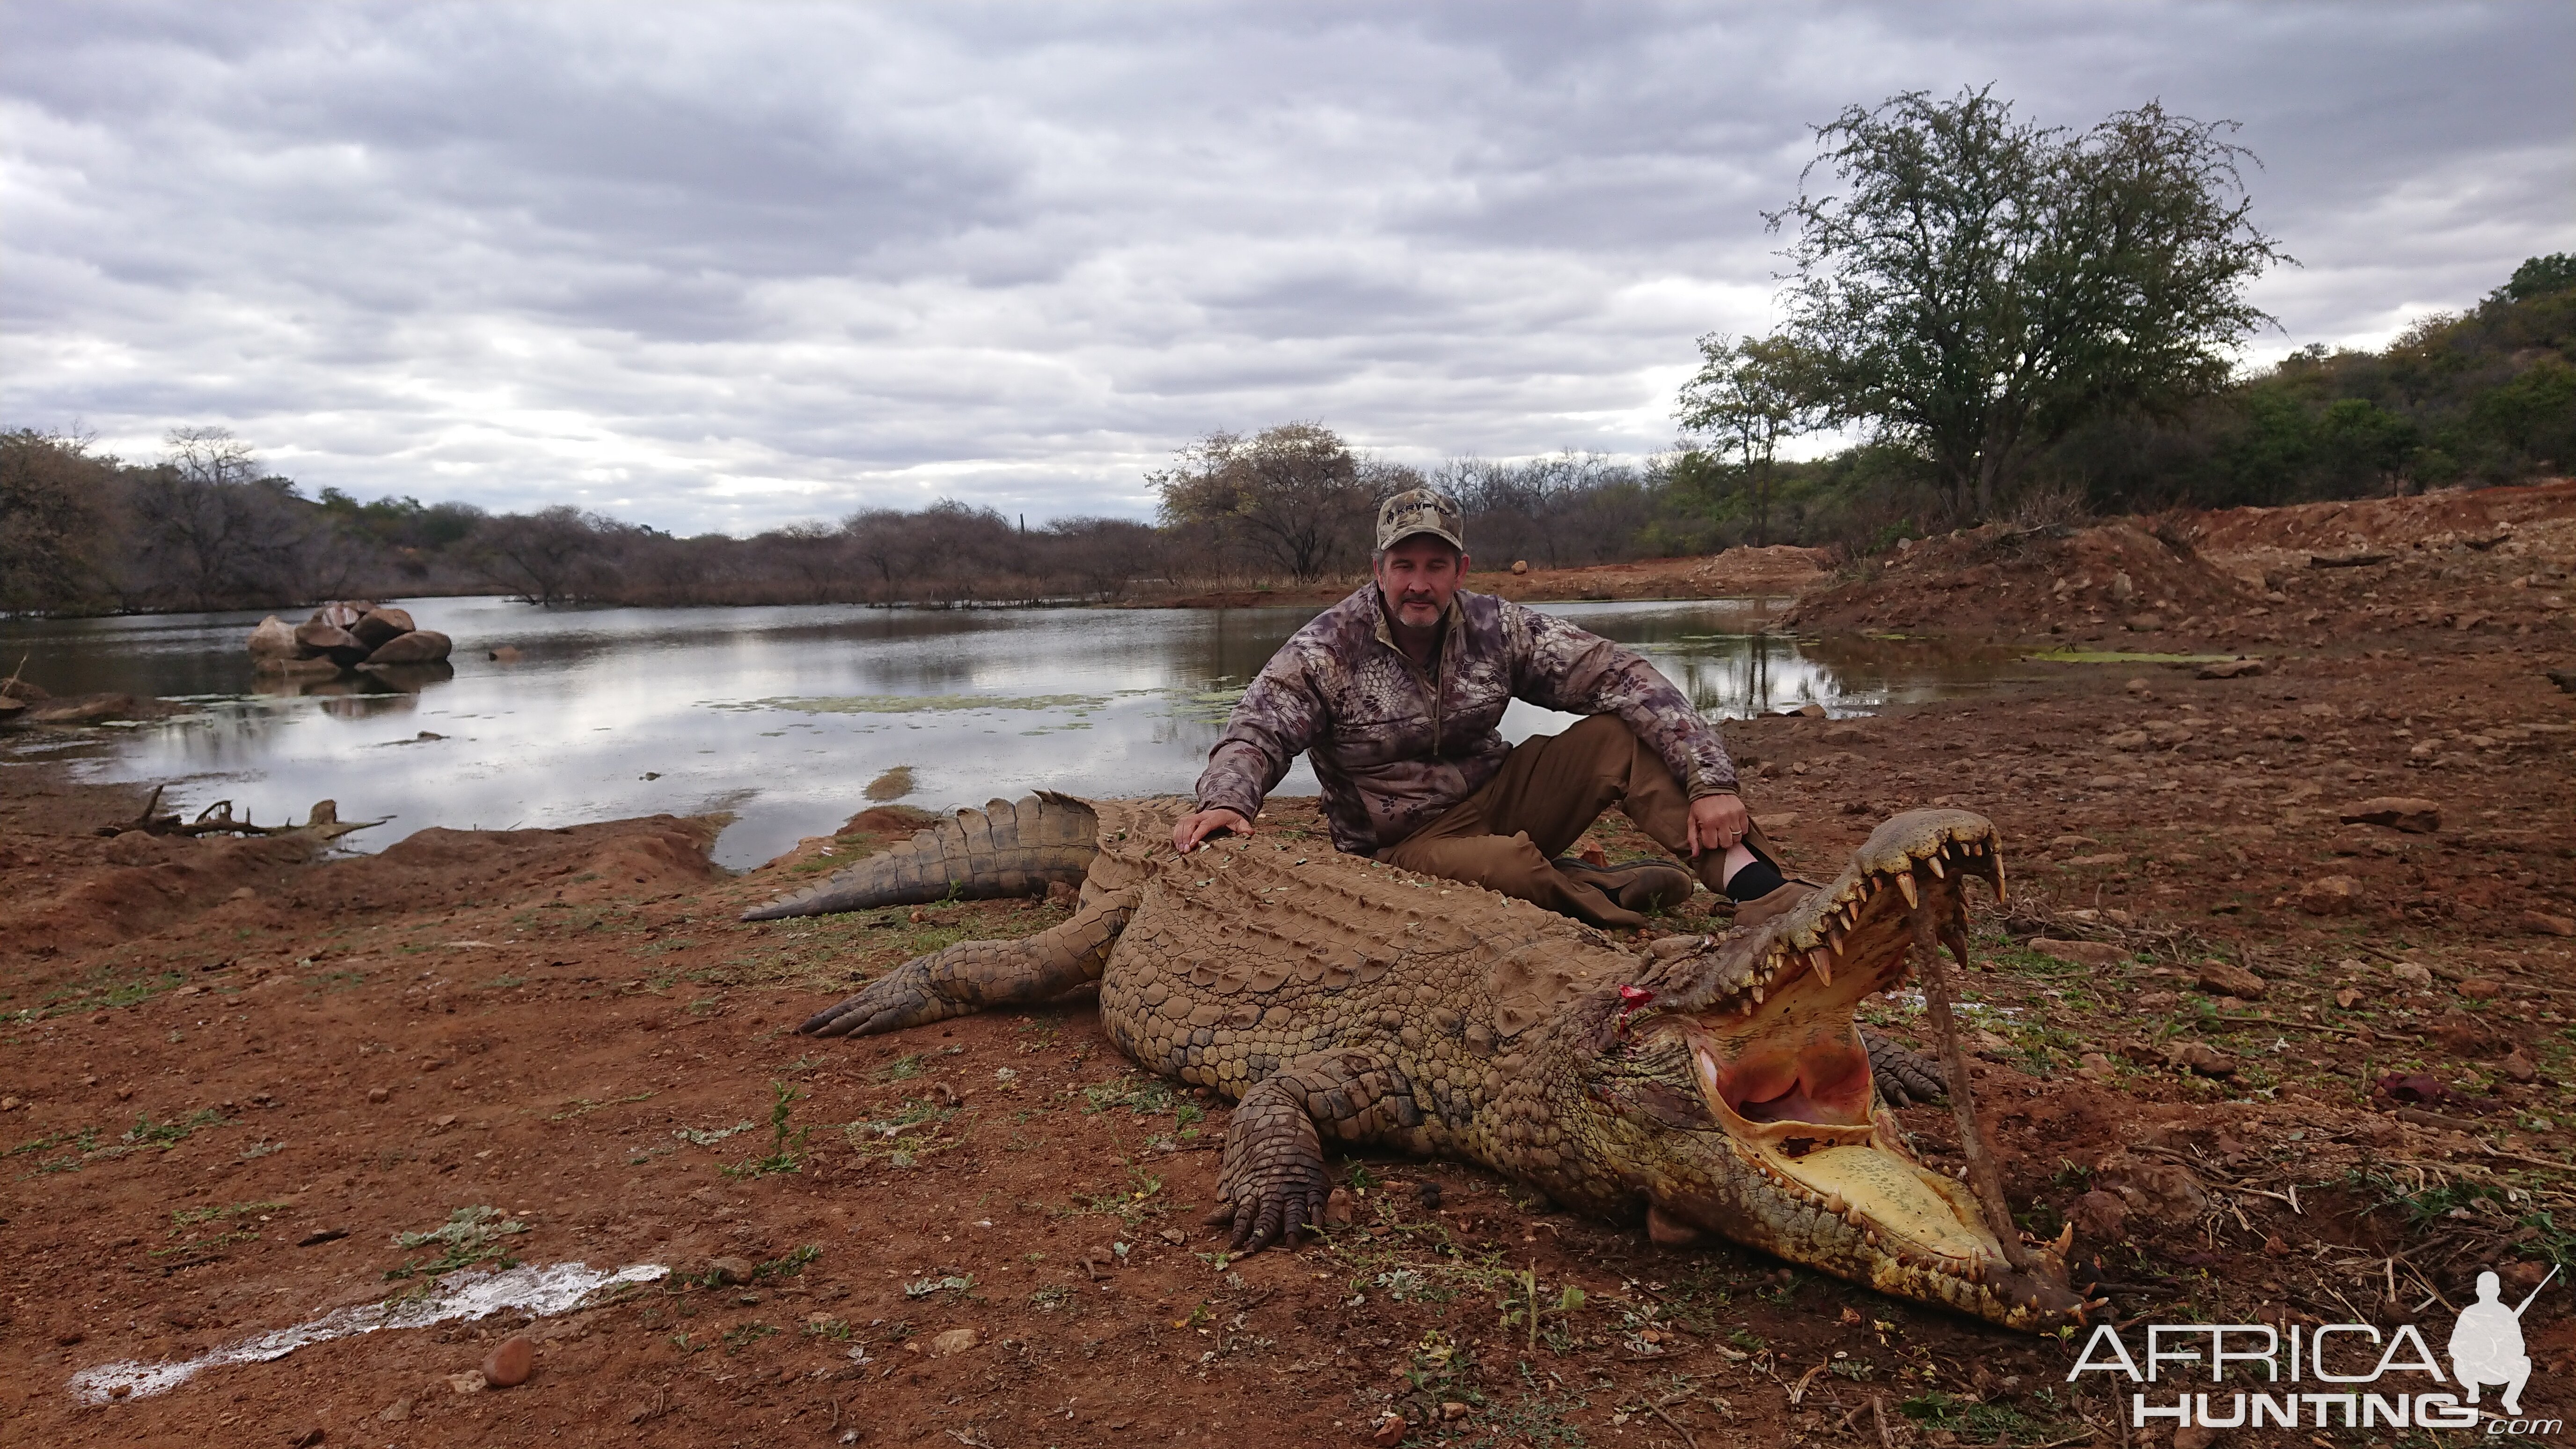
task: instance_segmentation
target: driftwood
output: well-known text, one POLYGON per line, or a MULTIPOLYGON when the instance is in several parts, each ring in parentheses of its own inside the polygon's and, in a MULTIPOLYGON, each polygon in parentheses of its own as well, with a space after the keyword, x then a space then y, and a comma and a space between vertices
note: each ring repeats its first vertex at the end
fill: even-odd
POLYGON ((196 837, 221 834, 273 837, 300 836, 324 842, 389 821, 392 817, 369 821, 342 822, 337 817, 335 800, 316 801, 304 823, 257 826, 246 816, 234 817, 230 800, 218 801, 202 810, 193 821, 183 821, 178 813, 159 813, 158 806, 165 787, 156 785, 135 820, 98 828, 97 835, 112 836, 135 831, 158 836, 196 837))

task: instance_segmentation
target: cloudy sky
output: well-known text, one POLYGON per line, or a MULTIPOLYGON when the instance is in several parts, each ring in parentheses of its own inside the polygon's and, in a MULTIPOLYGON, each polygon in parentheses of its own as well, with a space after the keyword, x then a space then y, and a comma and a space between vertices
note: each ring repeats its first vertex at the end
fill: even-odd
POLYGON ((0 11, 0 426, 74 427, 139 460, 176 424, 226 425, 304 484, 512 509, 566 501, 681 532, 735 531, 955 496, 1031 517, 1151 512, 1143 472, 1204 431, 1315 418, 1396 459, 1657 449, 1699 333, 1771 325, 1778 263, 1758 213, 1792 197, 1816 121, 1896 92, 1994 82, 2032 119, 2080 125, 2156 97, 2183 114, 2242 121, 2259 221, 2306 265, 2266 277, 2257 297, 2284 325, 2257 356, 2309 342, 2375 344, 2423 311, 2469 305, 2527 256, 2576 246, 2576 4, 2445 4, 1275 4, 237 4, 14 0, 0 11))

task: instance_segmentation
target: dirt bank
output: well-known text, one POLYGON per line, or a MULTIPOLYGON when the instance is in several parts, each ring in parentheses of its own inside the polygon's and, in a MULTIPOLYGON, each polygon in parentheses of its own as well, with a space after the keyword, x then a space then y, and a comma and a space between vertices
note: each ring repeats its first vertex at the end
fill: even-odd
MULTIPOLYGON (((555 831, 423 832, 371 859, 318 859, 257 844, 94 837, 141 803, 18 763, 0 810, 1 1147, 10 1181, 0 1437, 19 1444, 962 1443, 998 1446, 1341 1443, 1392 1406, 1420 1444, 1881 1443, 1927 1442, 2118 1443, 2106 1387, 2061 1384, 2071 1353, 1819 1279, 1734 1248, 1658 1252, 1633 1228, 1572 1218, 1475 1169, 1377 1158, 1336 1164, 1357 1222, 1305 1250, 1219 1264, 1204 1228, 1226 1109, 1133 1074, 1080 1000, 853 1043, 811 1043, 784 1029, 904 957, 970 935, 1019 934, 1064 918, 1044 904, 990 903, 745 926, 734 913, 888 838, 818 840, 739 878, 705 864, 706 823, 658 818, 555 831), (425 1269, 487 1251, 537 1264, 668 1265, 675 1276, 581 1312, 385 1330, 210 1369, 165 1392, 87 1404, 70 1387, 84 1369, 187 1358, 421 1286, 425 1269), (537 1340, 525 1385, 465 1394, 452 1385, 510 1333, 537 1340)), ((1730 727, 1758 815, 1820 871, 1894 809, 1951 802, 1991 813, 2008 841, 2013 902, 1981 917, 1977 1084, 2033 1230, 2073 1218, 2126 1316, 2169 1322, 2418 1321, 2438 1346, 2475 1271, 2576 1257, 2576 1048, 2572 1048, 2576 701, 2543 673, 2567 665, 2560 583, 2509 585, 2569 563, 2538 520, 2491 546, 2294 575, 2260 623, 2268 673, 2224 680, 2150 663, 2080 666, 1995 694, 1852 721, 1767 719, 1730 727), (2534 601, 2501 624, 2443 625, 2508 597, 2534 601)), ((2537 1363, 2525 1409, 2576 1415, 2576 1301, 2553 1286, 2524 1319, 2537 1363)), ((1945 1110, 1903 1114, 1927 1157, 1955 1164, 1945 1110)), ((1278 801, 1267 828, 1316 833, 1311 805, 1278 801)), ((1612 822, 1599 839, 1613 857, 1644 847, 1612 822)), ((1900 1035, 1916 1018, 1892 1003, 1871 1010, 1900 1035)))

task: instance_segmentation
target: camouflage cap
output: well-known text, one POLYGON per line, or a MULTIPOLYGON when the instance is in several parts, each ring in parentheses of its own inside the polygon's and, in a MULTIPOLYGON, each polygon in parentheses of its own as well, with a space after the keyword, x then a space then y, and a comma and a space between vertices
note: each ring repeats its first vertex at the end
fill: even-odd
POLYGON ((1382 552, 1403 539, 1419 534, 1432 534, 1464 552, 1462 513, 1455 501, 1435 489, 1419 488, 1392 495, 1379 506, 1375 547, 1382 552))

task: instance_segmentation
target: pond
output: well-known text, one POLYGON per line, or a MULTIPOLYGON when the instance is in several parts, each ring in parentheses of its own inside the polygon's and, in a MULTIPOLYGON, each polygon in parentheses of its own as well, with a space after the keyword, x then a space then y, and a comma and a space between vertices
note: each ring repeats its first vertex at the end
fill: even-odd
MULTIPOLYGON (((942 809, 1046 788, 1094 796, 1189 792, 1240 688, 1313 610, 889 610, 853 606, 549 610, 489 597, 405 601, 418 622, 458 641, 452 675, 394 688, 372 678, 261 688, 243 646, 257 612, 0 623, 0 664, 59 694, 113 691, 185 700, 195 708, 171 721, 19 741, 7 759, 68 758, 87 780, 169 785, 165 803, 193 812, 221 798, 263 823, 299 818, 316 799, 335 799, 343 819, 393 819, 343 843, 374 850, 422 827, 497 828, 554 826, 658 812, 732 814, 715 855, 732 868, 756 864, 866 807, 865 788, 892 770, 909 771, 884 787, 909 804, 942 809)), ((1641 650, 1714 720, 1817 703, 1838 715, 1985 686, 2004 668, 1991 659, 1935 657, 1917 645, 1862 639, 1803 641, 1761 632, 1767 605, 1739 600, 1548 605, 1550 611, 1641 650)), ((1514 740, 1563 728, 1571 718, 1516 703, 1503 728, 1514 740)), ((1281 790, 1312 794, 1313 774, 1301 760, 1281 790)))

